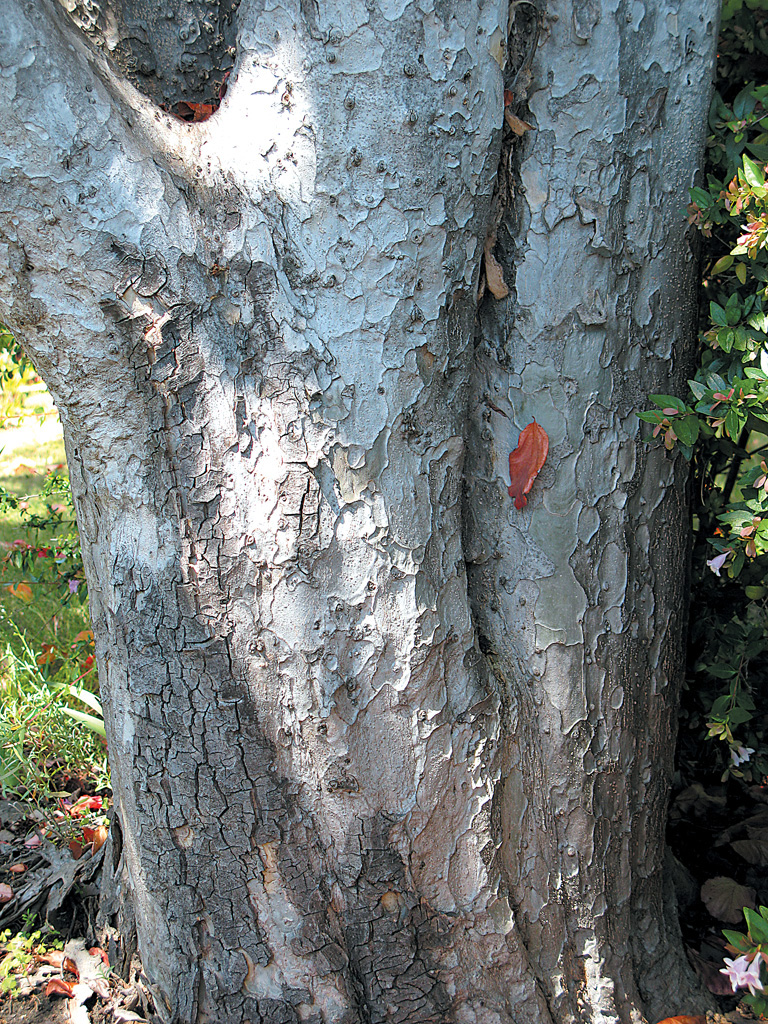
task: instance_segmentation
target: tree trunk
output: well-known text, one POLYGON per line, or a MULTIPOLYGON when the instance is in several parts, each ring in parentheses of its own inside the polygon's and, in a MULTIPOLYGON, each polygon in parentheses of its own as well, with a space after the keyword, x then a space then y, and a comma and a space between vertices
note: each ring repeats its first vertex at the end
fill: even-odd
POLYGON ((3 156, 0 309, 48 382, 61 412, 89 586, 115 793, 108 911, 132 927, 163 1022, 382 1024, 632 1021, 705 1005, 682 958, 672 899, 662 886, 663 827, 680 675, 685 566, 684 469, 668 455, 643 448, 633 412, 651 391, 679 384, 693 330, 693 266, 679 215, 702 145, 717 4, 556 0, 544 15, 526 1, 420 0, 240 2, 237 55, 222 107, 204 124, 180 124, 154 103, 204 99, 205 76, 223 68, 234 5, 168 4, 174 31, 135 24, 141 4, 63 3, 99 47, 93 47, 49 0, 5 0, 0 48, 3 156), (551 436, 550 457, 522 512, 506 496, 506 457, 534 415, 551 436), (474 301, 488 231, 511 292, 505 301, 474 301), (502 142, 505 85, 534 130, 502 142))
POLYGON ((692 1006, 687 962, 681 957, 674 901, 663 885, 664 832, 684 659, 688 524, 683 457, 639 443, 636 412, 653 392, 685 394, 691 331, 698 315, 693 260, 682 218, 706 120, 711 43, 718 32, 714 4, 581 4, 549 4, 547 26, 533 63, 528 119, 536 125, 522 144, 510 135, 507 200, 498 229, 499 253, 512 292, 504 302, 486 299, 481 307, 472 392, 466 480, 465 554, 476 632, 500 686, 506 715, 517 724, 503 739, 501 780, 495 799, 501 827, 501 855, 516 923, 556 1015, 574 1019, 585 1002, 598 1019, 622 1017, 622 1005, 645 1006, 651 1016, 666 1017, 672 1005, 692 1006), (507 459, 521 428, 534 419, 548 431, 551 454, 527 508, 518 512, 506 493, 507 459))

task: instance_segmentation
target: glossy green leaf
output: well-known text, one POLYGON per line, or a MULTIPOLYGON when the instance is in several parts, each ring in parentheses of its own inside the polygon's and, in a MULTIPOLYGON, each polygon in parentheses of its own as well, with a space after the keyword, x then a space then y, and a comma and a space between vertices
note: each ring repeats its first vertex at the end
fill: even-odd
POLYGON ((728 320, 724 308, 717 303, 718 302, 710 301, 710 316, 712 320, 716 325, 725 327, 728 326, 728 320))
POLYGON ((745 154, 743 158, 744 175, 749 184, 755 186, 762 186, 765 182, 765 177, 762 168, 752 160, 745 154))

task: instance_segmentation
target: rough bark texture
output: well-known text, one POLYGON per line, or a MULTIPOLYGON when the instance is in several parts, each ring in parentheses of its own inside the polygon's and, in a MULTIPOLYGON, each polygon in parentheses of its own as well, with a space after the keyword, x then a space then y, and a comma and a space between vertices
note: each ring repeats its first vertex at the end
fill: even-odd
POLYGON ((636 412, 653 392, 685 393, 690 331, 697 315, 693 260, 681 218, 702 140, 690 127, 704 122, 709 94, 706 83, 717 26, 715 4, 583 2, 548 4, 548 16, 533 63, 527 110, 521 94, 514 101, 536 128, 521 143, 511 136, 506 166, 510 190, 497 236, 511 294, 503 303, 487 298, 481 308, 471 406, 473 421, 467 464, 465 555, 480 642, 499 682, 509 719, 518 723, 502 741, 502 779, 493 804, 500 823, 502 870, 526 947, 539 967, 548 1002, 575 1016, 582 1000, 610 1020, 627 1001, 665 1017, 671 991, 688 992, 686 963, 671 953, 670 902, 661 882, 663 841, 683 661, 687 518, 682 457, 639 444, 636 412), (506 461, 521 428, 534 419, 548 431, 552 452, 526 509, 518 513, 505 491, 506 461), (573 982, 582 970, 584 989, 573 982))
POLYGON ((116 792, 109 897, 126 936, 133 924, 163 1022, 474 1022, 633 1021, 701 1005, 674 941, 674 906, 662 889, 663 820, 679 678, 684 562, 682 475, 671 458, 644 450, 632 412, 670 371, 692 337, 691 268, 679 216, 700 153, 715 29, 715 3, 553 0, 546 12, 504 0, 284 0, 233 4, 168 4, 161 32, 155 4, 66 0, 78 29, 48 0, 5 0, 0 44, 2 314, 25 342, 61 410, 86 563, 116 792), (505 494, 505 458, 534 414, 553 439, 549 460, 522 513, 505 494), (223 107, 206 123, 190 126, 171 120, 154 101, 200 100, 221 74, 235 27, 239 46, 223 107), (511 296, 474 308, 480 262, 490 222, 511 296), (504 84, 535 128, 513 147, 502 139, 504 84), (199 64, 188 28, 208 7, 213 28, 199 64))

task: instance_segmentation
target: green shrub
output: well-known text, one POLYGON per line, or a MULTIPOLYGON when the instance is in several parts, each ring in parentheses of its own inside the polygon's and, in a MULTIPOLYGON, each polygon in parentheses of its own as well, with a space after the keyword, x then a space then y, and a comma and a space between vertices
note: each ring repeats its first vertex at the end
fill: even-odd
POLYGON ((758 67, 768 72, 768 0, 726 0, 719 48, 717 89, 710 110, 706 184, 692 189, 687 219, 701 232, 705 257, 698 364, 685 399, 668 395, 650 396, 656 408, 639 414, 669 449, 678 449, 694 464, 694 491, 691 649, 696 652, 688 677, 695 700, 684 702, 683 717, 700 735, 726 743, 719 758, 721 774, 761 782, 768 773, 766 722, 759 708, 768 676, 768 349, 768 87, 748 78, 758 67))

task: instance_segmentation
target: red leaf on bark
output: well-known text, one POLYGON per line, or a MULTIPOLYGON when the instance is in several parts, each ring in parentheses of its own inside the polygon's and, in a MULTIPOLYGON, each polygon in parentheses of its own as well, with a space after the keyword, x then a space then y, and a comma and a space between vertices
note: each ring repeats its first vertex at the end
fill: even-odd
POLYGON ((45 995, 48 996, 55 994, 63 995, 72 998, 74 994, 73 986, 69 983, 59 978, 53 978, 46 984, 45 995))
POLYGON ((519 510, 523 509, 527 503, 526 495, 530 490, 548 455, 549 439, 545 430, 535 420, 524 428, 520 435, 517 448, 509 455, 510 483, 508 490, 510 497, 514 498, 515 507, 519 510))

